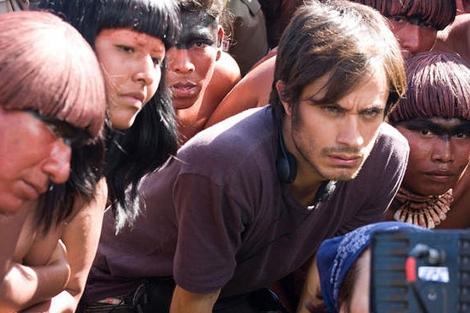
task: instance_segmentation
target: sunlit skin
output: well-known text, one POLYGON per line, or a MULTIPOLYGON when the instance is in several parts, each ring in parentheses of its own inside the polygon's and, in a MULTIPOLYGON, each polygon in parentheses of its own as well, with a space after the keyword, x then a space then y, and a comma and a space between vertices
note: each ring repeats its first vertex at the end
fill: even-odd
POLYGON ((456 1, 457 5, 457 14, 469 13, 470 11, 470 1, 468 0, 458 0, 456 1))
POLYGON ((276 57, 274 56, 260 63, 250 71, 231 89, 229 93, 225 96, 207 122, 205 128, 213 125, 231 116, 250 108, 259 106, 263 106, 269 103, 269 98, 272 87, 276 57))
POLYGON ((105 29, 98 34, 95 43, 95 51, 104 73, 108 107, 107 113, 113 128, 124 129, 131 127, 137 115, 143 107, 154 95, 160 82, 161 74, 161 66, 166 53, 164 43, 158 38, 142 33, 127 29, 121 28, 117 29, 105 29))
POLYGON ((221 45, 224 34, 223 30, 218 21, 204 10, 197 11, 182 11, 181 16, 183 28, 177 45, 168 51, 167 83, 172 93, 172 99, 178 122, 178 131, 181 141, 185 142, 201 130, 222 98, 231 88, 239 76, 238 66, 234 60, 226 54, 222 56, 221 45), (233 83, 227 76, 234 68, 236 73, 233 83))
POLYGON ((46 191, 51 183, 61 184, 68 180, 70 170, 71 148, 60 138, 56 136, 49 126, 27 111, 8 111, 0 108, 0 214, 13 214, 17 212, 26 204, 31 201, 37 200, 40 195, 46 191))
POLYGON ((223 31, 221 27, 215 19, 203 11, 187 12, 186 11, 181 14, 183 29, 177 45, 168 51, 168 60, 167 81, 172 93, 172 97, 174 108, 178 110, 186 109, 192 106, 200 105, 209 82, 214 72, 216 61, 220 58, 221 52, 219 46, 223 36, 223 31))
MULTIPOLYGON (((436 44, 433 50, 437 51, 450 52, 459 54, 465 61, 470 62, 470 43, 468 39, 470 35, 470 14, 461 14, 457 15, 453 23, 449 25, 443 30, 438 32, 436 44)), ((470 8, 466 8, 469 10, 470 13, 470 8)))
MULTIPOLYGON (((317 100, 322 99, 326 91, 323 87, 329 78, 327 75, 305 86, 300 96, 300 102, 294 111, 286 101, 282 101, 286 114, 283 123, 283 134, 287 148, 296 158, 298 165, 298 171, 294 187, 319 185, 323 180, 349 180, 355 178, 370 153, 378 134, 378 130, 384 119, 384 111, 389 91, 387 81, 383 69, 374 62, 371 62, 370 70, 351 92, 336 103, 319 104, 317 100)), ((282 83, 277 82, 277 87, 280 94, 282 94, 282 83)))
POLYGON ((432 49, 436 40, 437 30, 418 18, 405 17, 395 16, 388 19, 391 31, 393 32, 400 45, 402 53, 405 58, 418 53, 428 51, 432 49))
POLYGON ((340 308, 339 313, 369 313, 369 300, 370 296, 368 291, 370 287, 370 272, 371 264, 370 249, 366 249, 362 254, 356 261, 354 287, 351 294, 350 303, 343 303, 340 308))
POLYGON ((410 145, 410 152, 409 161, 403 184, 404 187, 420 195, 441 195, 456 185, 469 162, 470 154, 470 121, 466 121, 455 118, 450 119, 436 118, 427 119, 416 119, 399 123, 396 128, 407 138, 410 145))

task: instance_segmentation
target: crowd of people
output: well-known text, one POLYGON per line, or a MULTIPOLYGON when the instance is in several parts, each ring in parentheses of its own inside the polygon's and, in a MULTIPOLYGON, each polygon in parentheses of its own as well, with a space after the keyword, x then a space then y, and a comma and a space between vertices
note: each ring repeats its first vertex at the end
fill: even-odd
POLYGON ((434 229, 464 229, 470 227, 470 55, 470 1, 462 0, 92 0, 0 0, 0 312, 55 312, 287 313, 291 312, 366 313, 370 312, 370 285, 370 239, 376 231, 430 232, 434 229))

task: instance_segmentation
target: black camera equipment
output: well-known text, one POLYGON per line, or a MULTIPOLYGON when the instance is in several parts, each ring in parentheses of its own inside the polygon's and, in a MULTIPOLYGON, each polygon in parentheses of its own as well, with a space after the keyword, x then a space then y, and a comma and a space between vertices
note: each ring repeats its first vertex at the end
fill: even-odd
POLYGON ((376 313, 461 313, 470 312, 470 230, 437 230, 428 232, 408 232, 404 231, 390 232, 379 232, 374 234, 371 243, 371 312, 376 313))

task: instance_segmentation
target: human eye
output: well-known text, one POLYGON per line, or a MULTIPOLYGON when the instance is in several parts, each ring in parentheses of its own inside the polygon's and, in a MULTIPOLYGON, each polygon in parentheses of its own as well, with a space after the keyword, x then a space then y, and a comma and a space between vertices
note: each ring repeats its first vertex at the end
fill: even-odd
POLYGON ((434 30, 435 30, 435 27, 431 24, 430 23, 425 21, 421 21, 418 25, 421 27, 428 28, 434 30))
POLYGON ((321 106, 321 109, 328 114, 332 116, 338 116, 345 112, 344 111, 343 109, 337 106, 333 105, 325 105, 321 106))
POLYGON ((383 111, 382 109, 376 108, 370 108, 372 109, 367 109, 362 112, 361 111, 361 116, 366 119, 368 120, 372 120, 375 119, 380 116, 383 111))
POLYGON ((424 18, 420 16, 413 16, 407 19, 407 21, 411 24, 419 26, 419 27, 428 28, 434 29, 433 25, 432 25, 424 18))
POLYGON ((452 133, 452 138, 459 139, 469 139, 470 137, 470 130, 462 129, 461 130, 457 130, 452 133))
POLYGON ((193 41, 191 46, 199 49, 203 49, 209 46, 211 46, 213 45, 213 41, 206 39, 204 39, 200 38, 202 39, 197 39, 193 41))
POLYGON ((407 20, 404 16, 400 16, 396 15, 398 16, 392 16, 391 18, 394 22, 399 23, 403 23, 407 22, 407 20))
POLYGON ((84 130, 78 129, 70 125, 66 122, 49 117, 41 115, 34 111, 30 111, 30 113, 44 123, 53 136, 62 141, 69 146, 79 146, 87 142, 88 138, 88 134, 84 130))
POLYGON ((457 138, 458 139, 466 139, 468 138, 468 134, 462 131, 463 132, 459 132, 453 135, 453 137, 457 138))
POLYGON ((50 132, 57 138, 61 138, 65 140, 65 139, 59 127, 54 123, 48 120, 43 120, 43 121, 46 125, 50 132))
POLYGON ((160 66, 162 65, 163 59, 162 57, 153 57, 151 58, 153 63, 155 67, 160 66))
POLYGON ((432 131, 431 129, 426 128, 422 128, 418 130, 419 134, 423 137, 430 137, 435 135, 432 131))
POLYGON ((131 53, 135 52, 135 49, 132 47, 124 45, 116 45, 117 48, 121 51, 125 53, 131 54, 131 53))
POLYGON ((199 41, 197 42, 196 42, 192 45, 198 48, 204 48, 208 45, 206 43, 199 41))

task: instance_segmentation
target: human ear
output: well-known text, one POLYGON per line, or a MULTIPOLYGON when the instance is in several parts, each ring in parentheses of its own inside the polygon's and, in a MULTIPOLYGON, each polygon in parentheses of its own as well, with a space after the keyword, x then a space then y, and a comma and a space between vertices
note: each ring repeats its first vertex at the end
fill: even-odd
POLYGON ((279 80, 275 83, 275 86, 278 94, 278 96, 284 108, 286 115, 289 115, 289 117, 292 113, 292 108, 287 99, 285 92, 285 84, 283 81, 279 80))
POLYGON ((219 25, 217 31, 217 50, 216 61, 220 59, 222 54, 223 45, 224 35, 224 31, 222 27, 222 26, 219 25))
POLYGON ((337 313, 349 313, 349 311, 347 307, 346 303, 342 303, 339 309, 339 312, 337 313))

